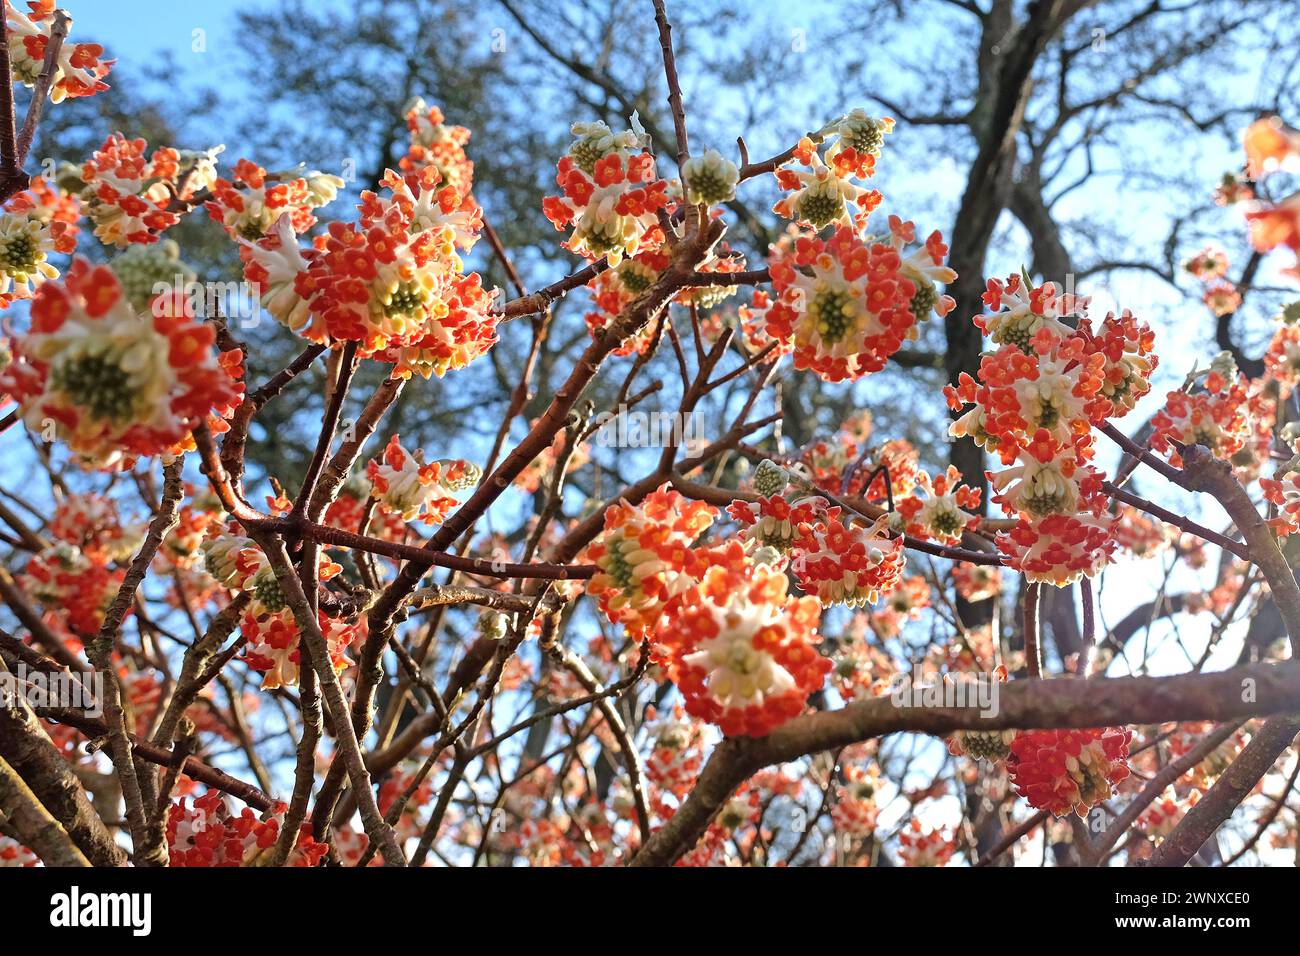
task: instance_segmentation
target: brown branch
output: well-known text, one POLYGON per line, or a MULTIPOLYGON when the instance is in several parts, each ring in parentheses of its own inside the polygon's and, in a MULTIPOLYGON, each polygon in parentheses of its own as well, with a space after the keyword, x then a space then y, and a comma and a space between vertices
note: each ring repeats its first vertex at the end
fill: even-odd
POLYGON ((47 867, 90 867, 89 862, 59 823, 41 803, 27 786, 22 779, 4 759, 0 757, 0 810, 26 846, 34 852, 47 867))
POLYGON ((59 56, 69 32, 70 22, 66 12, 56 8, 50 35, 46 47, 41 71, 34 85, 25 120, 16 140, 17 163, 20 168, 25 164, 38 126, 55 77, 59 56))
POLYGON ((1039 606, 1041 591, 1041 585, 1037 583, 1029 583, 1026 587, 1023 600, 1023 636, 1027 675, 1031 678, 1042 678, 1041 646, 1039 627, 1039 606))
POLYGON ((1233 762, 1198 803, 1192 807, 1156 851, 1151 861, 1153 867, 1180 867, 1186 865, 1248 795, 1300 732, 1300 719, 1292 716, 1278 716, 1267 721, 1233 762))
POLYGON ((0 706, 0 756, 15 770, 44 806, 60 823, 83 853, 94 865, 104 867, 126 865, 127 858, 89 801, 85 791, 64 756, 50 739, 25 701, 18 701, 16 707, 0 706))
POLYGON ((1088 849, 1087 865, 1097 865, 1150 804, 1183 775, 1197 766, 1241 727, 1242 721, 1227 722, 1205 736, 1186 753, 1162 767, 1114 820, 1106 828, 1099 841, 1088 849))
POLYGON ((898 706, 888 697, 855 702, 841 709, 796 717, 764 738, 727 738, 713 750, 695 788, 674 817, 659 830, 632 861, 633 866, 671 865, 693 845, 726 800, 739 784, 761 768, 893 733, 910 732, 943 736, 960 729, 1069 728, 1198 720, 1231 720, 1253 716, 1300 711, 1300 660, 1276 664, 1253 664, 1213 674, 1191 674, 1159 678, 1143 677, 1101 678, 1085 681, 1015 681, 999 687, 997 713, 983 716, 979 708, 898 706), (1243 700, 1243 681, 1254 681, 1255 698, 1243 700))
POLYGON ((348 705, 337 674, 334 670, 327 643, 298 578, 290 565, 282 543, 276 538, 254 530, 252 536, 266 555, 295 618, 299 631, 310 651, 312 665, 320 682, 324 701, 334 725, 339 758, 343 761, 355 792, 367 836, 377 845, 389 865, 405 866, 406 862, 391 830, 378 811, 373 790, 356 734, 348 717, 348 705))
MULTIPOLYGON (((182 770, 183 774, 208 787, 234 796, 256 810, 264 812, 272 808, 276 802, 260 789, 207 764, 195 757, 189 756, 182 770)), ((39 716, 73 727, 92 741, 105 737, 109 731, 102 720, 88 717, 80 711, 42 708, 39 716)), ((131 734, 129 738, 135 756, 161 767, 171 767, 176 757, 170 749, 158 746, 145 739, 131 734)))
POLYGON ((179 521, 177 506, 183 494, 183 456, 178 456, 164 468, 165 481, 162 499, 144 540, 133 560, 114 599, 105 613, 98 635, 86 643, 86 652, 103 684, 103 708, 109 739, 108 750, 118 776, 126 806, 127 818, 135 852, 133 860, 137 866, 162 866, 167 864, 166 849, 148 843, 146 807, 153 804, 153 780, 137 775, 131 740, 127 734, 123 704, 124 696, 113 658, 115 640, 122 622, 164 538, 179 521))
POLYGON ((22 171, 18 156, 16 123, 7 15, 0 18, 0 77, 4 78, 0 86, 0 203, 5 201, 28 187, 29 179, 22 171))
POLYGON ((1250 560, 1250 552, 1246 545, 1163 508, 1138 495, 1107 481, 1103 482, 1102 490, 1109 496, 1153 516, 1170 525, 1218 546, 1244 560, 1250 560))
POLYGON ((677 146, 677 163, 680 168, 690 156, 684 108, 671 40, 671 25, 667 18, 663 0, 653 0, 668 92, 667 98, 673 119, 677 146))

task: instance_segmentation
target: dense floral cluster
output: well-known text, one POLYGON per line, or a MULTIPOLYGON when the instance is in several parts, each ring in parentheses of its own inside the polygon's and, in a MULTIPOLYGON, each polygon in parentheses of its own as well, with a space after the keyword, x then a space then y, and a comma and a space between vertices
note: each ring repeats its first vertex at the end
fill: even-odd
POLYGON ((831 685, 845 701, 888 695, 897 669, 890 655, 876 642, 868 641, 867 636, 873 624, 865 613, 857 612, 851 626, 840 638, 833 656, 833 669, 831 673, 831 685))
POLYGON ((719 725, 725 734, 759 736, 803 711, 808 696, 821 687, 832 662, 816 651, 816 628, 821 609, 816 599, 787 597, 788 579, 772 567, 752 561, 738 542, 707 552, 707 568, 681 601, 679 609, 656 634, 656 642, 668 650, 671 675, 685 698, 687 713, 719 725))
POLYGON ((956 564, 953 570, 953 579, 955 592, 965 601, 976 602, 989 599, 1000 594, 1002 587, 1002 575, 999 569, 985 565, 967 564, 956 564))
POLYGON ((1199 791, 1192 791, 1187 798, 1180 800, 1166 796, 1155 801, 1139 816, 1137 827, 1151 839, 1162 840, 1169 835, 1189 810, 1199 802, 1199 791))
MULTIPOLYGON (((588 285, 593 306, 584 318, 593 337, 609 326, 636 297, 650 287, 668 262, 668 256, 655 248, 622 259, 619 263, 596 276, 588 285)), ((645 354, 655 343, 655 335, 662 327, 657 323, 648 323, 634 334, 625 339, 614 351, 614 355, 645 354)))
POLYGON ((40 177, 36 177, 28 190, 18 193, 7 202, 0 216, 0 309, 7 308, 13 301, 30 298, 40 283, 59 277, 59 270, 48 261, 51 254, 71 255, 76 249, 80 213, 78 201, 63 194, 40 177))
POLYGON ((947 864, 957 849, 957 845, 953 834, 947 830, 923 828, 919 819, 913 817, 909 826, 899 834, 899 856, 905 866, 912 867, 941 867, 947 864))
POLYGON ((162 232, 179 222, 179 215, 170 208, 173 199, 189 200, 216 180, 213 154, 183 154, 172 147, 161 147, 146 157, 147 143, 142 139, 129 140, 120 134, 113 134, 80 170, 81 200, 94 225, 94 236, 108 246, 124 247, 135 243, 146 244, 156 242, 162 232))
POLYGON ((959 544, 964 531, 977 525, 981 492, 961 482, 961 472, 952 465, 946 471, 932 478, 925 472, 919 472, 916 484, 897 504, 896 519, 897 529, 924 540, 933 540, 947 544, 959 544))
POLYGON ((874 174, 876 159, 881 153, 883 135, 890 133, 894 124, 891 118, 875 118, 858 109, 830 125, 815 137, 802 137, 792 152, 791 158, 803 169, 784 164, 775 170, 778 185, 788 193, 774 207, 774 211, 784 217, 819 230, 833 223, 838 223, 861 230, 869 216, 882 200, 880 192, 857 185, 854 181, 868 178, 874 174), (818 143, 831 136, 835 138, 823 159, 818 143))
POLYGON ((1291 392, 1300 381, 1300 326, 1280 323, 1264 356, 1266 371, 1270 377, 1281 385, 1283 397, 1289 396, 1291 392))
MULTIPOLYGON (((205 570, 226 589, 248 591, 252 599, 240 620, 241 632, 246 641, 243 657, 251 667, 263 673, 262 686, 265 690, 297 685, 300 675, 300 630, 283 588, 264 554, 252 540, 238 533, 238 526, 233 524, 223 531, 210 531, 201 548, 205 570)), ((347 656, 348 648, 366 633, 364 616, 355 625, 333 618, 321 610, 318 614, 318 625, 329 649, 332 667, 339 672, 351 663, 347 656)), ((323 554, 318 559, 318 580, 328 581, 343 569, 323 554)))
POLYGON ((894 588, 901 578, 905 563, 903 538, 888 536, 887 519, 882 518, 869 527, 841 522, 837 509, 831 509, 824 522, 813 528, 790 563, 800 589, 815 596, 825 605, 841 604, 856 607, 877 602, 882 594, 894 588))
MULTIPOLYGON (((219 791, 209 791, 189 804, 183 799, 173 804, 168 811, 166 830, 170 867, 222 867, 255 866, 267 856, 277 841, 282 818, 287 808, 281 803, 274 815, 262 820, 247 806, 237 816, 231 813, 219 791)), ((316 867, 328 852, 328 846, 312 839, 310 823, 305 823, 287 865, 299 867, 316 867)))
POLYGON ((1006 760, 1011 755, 1011 746, 1017 732, 1009 730, 978 731, 973 730, 956 731, 948 740, 948 749, 953 756, 966 756, 972 759, 996 763, 1006 760))
POLYGON ((648 151, 649 137, 639 131, 613 132, 605 123, 597 122, 573 124, 572 131, 576 138, 559 162, 557 180, 563 194, 545 198, 542 210, 558 231, 573 227, 565 248, 592 260, 606 259, 612 267, 626 257, 658 248, 665 238, 658 222, 658 213, 670 206, 666 181, 657 177, 654 155, 648 151))
POLYGON ((152 301, 165 291, 182 290, 197 277, 192 268, 180 259, 180 247, 173 239, 164 239, 157 243, 146 245, 132 245, 109 262, 109 266, 118 278, 125 298, 134 309, 141 312, 150 309, 152 301))
POLYGON ((1149 517, 1141 511, 1131 506, 1125 505, 1118 510, 1120 520, 1115 530, 1119 547, 1138 558, 1147 558, 1159 553, 1169 547, 1176 539, 1176 532, 1162 521, 1149 517))
POLYGON ((128 560, 135 552, 143 537, 143 526, 122 521, 115 500, 105 495, 91 492, 69 495, 56 505, 47 528, 49 535, 58 541, 75 547, 90 559, 104 563, 128 560))
POLYGON ((480 468, 465 460, 441 460, 425 463, 422 449, 410 454, 401 444, 397 435, 393 435, 386 447, 381 460, 371 460, 367 465, 367 475, 371 483, 371 492, 383 510, 401 516, 405 522, 418 519, 427 524, 440 524, 459 503, 456 495, 475 486, 481 477, 480 468))
POLYGON ((767 497, 760 497, 753 503, 739 499, 727 507, 728 514, 742 525, 742 539, 754 541, 757 547, 771 547, 784 554, 804 539, 809 530, 820 518, 827 506, 825 500, 818 497, 790 500, 778 493, 767 497))
POLYGON ((442 184, 437 169, 431 166, 403 175, 388 171, 382 183, 387 195, 362 192, 359 223, 332 222, 313 250, 301 250, 285 212, 262 241, 244 244, 245 277, 262 288, 262 304, 277 320, 315 342, 356 341, 361 355, 395 363, 397 374, 439 375, 463 367, 487 351, 495 340, 496 317, 489 312, 495 294, 484 290, 478 274, 465 274, 459 254, 474 244, 482 221, 476 205, 452 185, 442 184))
POLYGON ((26 591, 52 613, 67 630, 82 639, 96 635, 103 623, 105 614, 116 595, 125 576, 125 569, 111 568, 104 556, 90 557, 74 545, 61 543, 34 556, 28 562, 23 575, 23 583, 26 591))
POLYGON ((419 96, 408 102, 405 116, 410 138, 407 154, 400 160, 400 168, 405 171, 420 171, 431 166, 437 171, 439 182, 453 188, 458 195, 468 197, 472 186, 474 166, 464 149, 471 136, 468 128, 446 124, 444 115, 440 108, 428 104, 419 96))
POLYGON ((261 240, 283 216, 287 216, 292 231, 297 234, 305 233, 317 222, 312 210, 332 202, 345 183, 341 178, 316 171, 270 172, 246 159, 240 159, 234 169, 232 179, 218 178, 211 187, 212 198, 206 202, 206 208, 214 220, 221 223, 229 235, 251 241, 261 240))
POLYGON ((880 607, 872 612, 870 622, 873 631, 883 639, 887 639, 898 636, 906 622, 919 620, 924 610, 931 606, 931 586, 923 576, 913 575, 900 580, 894 588, 884 595, 880 607))
POLYGON ((648 495, 638 507, 624 500, 606 510, 603 535, 587 549, 587 558, 599 569, 588 585, 588 593, 597 598, 602 612, 614 623, 622 624, 631 634, 643 635, 656 625, 665 605, 695 583, 687 571, 691 545, 713 523, 718 511, 705 503, 689 501, 666 485, 648 495))
POLYGON ((1018 732, 1012 743, 1008 764, 1011 780, 1017 792, 1033 807, 1046 810, 1059 817, 1074 811, 1080 816, 1111 795, 1114 785, 1129 776, 1128 755, 1132 732, 1115 728, 1101 728, 1084 730, 1039 730, 1018 732))
MULTIPOLYGON (((46 53, 55 23, 56 0, 27 0, 28 13, 20 12, 11 0, 4 1, 10 62, 13 80, 32 88, 43 70, 46 53)), ((104 79, 110 71, 114 61, 103 59, 104 47, 94 43, 69 43, 64 41, 54 65, 53 81, 49 95, 52 102, 57 104, 66 99, 90 96, 108 89, 104 79)))
MULTIPOLYGON (((243 656, 251 668, 262 673, 262 688, 266 690, 297 686, 300 678, 300 632, 291 610, 284 606, 276 584, 268 569, 258 573, 248 582, 258 596, 241 621, 241 631, 247 642, 243 656)), ((329 648, 331 663, 337 673, 351 664, 346 651, 362 634, 361 625, 353 626, 331 618, 322 611, 318 615, 318 624, 329 648)))
POLYGON ((852 764, 845 768, 845 783, 836 787, 836 798, 831 810, 832 821, 837 833, 858 837, 868 836, 876 830, 879 813, 879 808, 876 798, 878 786, 879 767, 873 763, 868 770, 857 764, 852 764))
POLYGON ((1095 330, 1087 315, 1087 300, 1057 295, 1050 283, 1034 289, 1015 275, 1004 284, 991 279, 984 301, 995 310, 975 320, 1001 347, 981 358, 978 381, 963 373, 957 385, 945 387, 951 409, 971 406, 949 429, 954 436, 968 436, 983 448, 998 455, 1006 469, 991 476, 995 500, 1018 524, 997 537, 997 544, 1012 566, 1031 581, 1061 585, 1101 571, 1115 550, 1115 520, 1101 491, 1102 475, 1093 465, 1093 428, 1127 413, 1148 388, 1156 362, 1151 331, 1128 313, 1108 315, 1095 330), (1066 315, 1078 318, 1077 329, 1060 321, 1066 315))
POLYGON ((1151 446, 1160 453, 1165 454, 1174 465, 1180 466, 1182 461, 1178 446, 1197 444, 1204 446, 1218 458, 1230 459, 1244 448, 1252 435, 1252 423, 1250 415, 1251 388, 1243 375, 1226 376, 1212 370, 1204 379, 1200 391, 1179 389, 1168 392, 1164 406, 1153 416, 1151 446))
POLYGON ((86 464, 101 468, 121 467, 134 457, 173 453, 188 442, 191 430, 213 414, 226 414, 242 394, 242 356, 238 351, 219 352, 214 348, 215 329, 190 317, 184 304, 174 299, 150 316, 139 316, 122 295, 120 284, 110 269, 77 259, 64 282, 43 285, 31 307, 31 331, 14 341, 15 360, 0 374, 0 389, 21 403, 23 419, 38 434, 50 426, 86 464))
POLYGON ((704 757, 701 724, 687 718, 680 705, 670 713, 656 719, 649 714, 647 730, 650 743, 649 755, 646 760, 646 775, 655 787, 678 798, 684 798, 693 786, 703 765, 704 757))
MULTIPOLYGON (((806 234, 795 239, 791 249, 774 248, 769 264, 775 298, 765 313, 765 335, 791 348, 796 369, 810 369, 827 381, 854 380, 880 370, 913 332, 915 324, 935 310, 946 311, 952 300, 940 300, 934 290, 934 281, 950 281, 956 275, 941 265, 947 248, 935 232, 920 253, 903 260, 896 242, 864 242, 849 226, 839 226, 828 239, 806 234)), ((895 238, 908 234, 901 223, 896 227, 895 238)))
POLYGON ((797 463, 790 469, 800 477, 823 491, 838 495, 845 491, 844 478, 852 471, 847 490, 848 494, 861 496, 872 502, 884 502, 887 498, 887 489, 894 494, 902 495, 910 491, 919 472, 919 457, 907 440, 895 440, 873 448, 867 446, 873 427, 870 412, 864 411, 848 418, 830 439, 815 439, 799 451, 797 463), (866 487, 867 477, 873 473, 871 488, 866 487))
MULTIPOLYGON (((1239 729, 1213 750, 1189 772, 1180 784, 1190 788, 1208 789, 1215 781, 1233 762, 1247 743, 1250 734, 1244 729, 1239 729)), ((1200 744, 1204 737, 1215 729, 1213 722, 1199 721, 1177 725, 1169 734, 1167 740, 1170 759, 1176 759, 1184 755, 1200 744)))

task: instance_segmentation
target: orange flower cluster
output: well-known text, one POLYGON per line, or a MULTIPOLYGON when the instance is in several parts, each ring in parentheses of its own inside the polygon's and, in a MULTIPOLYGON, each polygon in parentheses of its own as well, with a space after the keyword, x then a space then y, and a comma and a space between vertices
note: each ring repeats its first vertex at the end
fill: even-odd
POLYGON ((1149 379, 1156 365, 1152 332, 1129 313, 1108 315, 1095 330, 1087 315, 1087 300, 1072 296, 1057 296, 1051 283, 1034 290, 1015 275, 1004 284, 991 279, 984 301, 993 311, 974 320, 1001 346, 981 359, 978 381, 965 373, 945 390, 952 410, 972 406, 950 428, 951 435, 968 436, 1011 467, 990 476, 996 502, 1018 522, 1014 528, 997 536, 997 544, 1011 566, 1032 581, 1060 586, 1101 571, 1115 550, 1115 518, 1101 492, 1102 474, 1090 463, 1094 453, 1093 428, 1127 413, 1150 387, 1149 379), (1066 315, 1078 315, 1077 330, 1060 321, 1066 315))
POLYGON ((187 303, 178 297, 160 297, 150 316, 139 316, 126 300, 112 270, 77 259, 63 282, 43 284, 31 308, 31 332, 14 340, 14 361, 0 373, 0 389, 22 404, 22 414, 29 427, 40 433, 49 421, 83 463, 96 468, 126 468, 134 457, 173 454, 187 447, 193 428, 229 414, 242 396, 242 352, 217 352, 214 326, 192 318, 187 303))
POLYGON ((685 698, 687 713, 720 726, 727 735, 762 736, 804 710, 808 696, 822 686, 832 662, 817 652, 816 628, 822 609, 815 598, 789 598, 787 577, 770 566, 752 562, 739 542, 701 554, 708 566, 655 635, 657 644, 668 652, 670 674, 685 698))

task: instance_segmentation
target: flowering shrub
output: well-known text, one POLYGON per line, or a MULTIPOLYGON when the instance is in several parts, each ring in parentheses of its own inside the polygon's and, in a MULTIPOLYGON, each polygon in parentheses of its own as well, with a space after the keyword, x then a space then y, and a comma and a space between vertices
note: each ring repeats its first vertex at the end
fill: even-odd
MULTIPOLYGON (((520 165, 552 139, 519 130, 515 108, 459 126, 419 96, 402 107, 406 135, 369 182, 289 162, 285 169, 96 128, 92 155, 30 178, 32 133, 43 110, 105 90, 105 50, 68 39, 64 12, 43 0, 5 7, 12 80, 33 88, 31 123, 0 134, 0 400, 9 481, 0 483, 3 670, 74 678, 100 689, 98 713, 34 699, 0 712, 6 762, 59 825, 34 828, 2 787, 0 864, 231 866, 420 865, 948 866, 1016 859, 1038 811, 1059 818, 1101 806, 1131 826, 1091 835, 1049 820, 1045 836, 1057 862, 1186 863, 1186 834, 1212 821, 1252 860, 1294 844, 1294 818, 1273 778, 1294 768, 1285 698, 1300 595, 1290 569, 1300 520, 1300 307, 1284 301, 1259 356, 1230 342, 1255 302, 1296 279, 1297 197, 1283 185, 1300 167, 1300 132, 1271 117, 1245 130, 1243 167, 1218 184, 1219 216, 1242 216, 1237 240, 1167 248, 1161 273, 1214 328, 1223 353, 1167 375, 1201 339, 1029 274, 958 276, 950 264, 984 260, 963 216, 949 241, 900 214, 941 195, 884 195, 895 122, 854 107, 760 159, 746 144, 706 150, 684 104, 666 11, 655 11, 669 95, 618 123, 577 122, 564 155, 520 165), (512 249, 531 212, 503 207, 503 176, 536 189, 553 162, 558 190, 530 214, 553 225, 560 248, 512 249), (272 324, 198 306, 191 292, 242 277, 272 324), (671 436, 629 440, 609 422, 640 414, 672 418, 671 436), (951 699, 970 688, 996 693, 992 701, 951 699), (563 249, 574 263, 547 279, 563 249)), ((630 103, 597 71, 603 103, 630 103)), ((83 113, 42 136, 96 122, 83 113)), ((1008 198, 992 195, 988 232, 1008 198)))
POLYGON ((651 493, 639 507, 623 501, 606 510, 603 537, 589 548, 587 556, 598 569, 588 584, 587 592, 598 599, 602 612, 614 621, 641 635, 656 624, 666 605, 693 584, 688 568, 691 544, 715 520, 717 510, 700 502, 689 502, 677 492, 665 486, 651 493))
POLYGON ((814 235, 797 238, 792 253, 778 252, 769 262, 776 298, 765 314, 765 334, 793 349, 795 368, 810 369, 828 381, 855 379, 882 369, 889 357, 899 350, 917 321, 928 317, 935 305, 933 279, 953 276, 952 271, 939 268, 944 250, 936 232, 927 245, 925 257, 904 263, 895 245, 883 243, 864 244, 849 226, 839 226, 826 242, 814 235))
POLYGON ((422 450, 411 455, 400 444, 398 436, 393 435, 385 449, 382 460, 371 460, 366 467, 371 484, 371 493, 385 511, 401 516, 406 522, 418 518, 428 524, 439 524, 458 503, 455 495, 476 485, 481 474, 477 466, 463 460, 424 462, 422 450))

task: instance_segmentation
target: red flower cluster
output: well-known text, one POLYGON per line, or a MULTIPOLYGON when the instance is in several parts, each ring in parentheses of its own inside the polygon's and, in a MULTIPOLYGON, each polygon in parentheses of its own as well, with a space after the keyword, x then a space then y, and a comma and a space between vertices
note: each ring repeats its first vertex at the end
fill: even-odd
MULTIPOLYGON (((47 49, 53 33, 57 0, 27 0, 28 14, 22 14, 10 0, 5 0, 4 4, 12 79, 32 88, 43 71, 47 49)), ((54 80, 49 93, 51 102, 58 104, 66 99, 90 96, 110 88, 103 80, 109 73, 114 61, 103 59, 104 47, 95 43, 72 43, 64 42, 54 62, 54 80)))
MULTIPOLYGON (((167 836, 170 867, 232 867, 257 865, 276 843, 286 805, 280 804, 269 819, 259 819, 251 808, 245 807, 238 816, 231 813, 219 791, 210 791, 194 800, 192 807, 183 799, 172 805, 167 816, 167 836)), ((305 823, 287 865, 298 867, 316 867, 328 852, 328 846, 312 839, 310 823, 305 823)))
POLYGON ((447 125, 440 107, 428 105, 422 98, 416 97, 407 105, 406 120, 411 140, 407 153, 400 161, 400 169, 409 172, 418 172, 430 167, 436 170, 440 183, 450 186, 461 196, 469 196, 472 186, 474 166, 464 149, 472 134, 466 127, 447 125))
MULTIPOLYGON (((297 686, 300 678, 300 633, 291 611, 283 607, 273 610, 264 602, 267 598, 267 587, 258 587, 258 599, 242 619, 241 631, 247 642, 243 657, 252 668, 263 673, 262 686, 264 690, 297 686)), ((318 622, 330 651, 331 665, 339 673, 351 663, 347 656, 348 647, 357 640, 360 630, 359 626, 350 626, 329 617, 323 611, 318 613, 318 622)))
POLYGON ((1286 398, 1300 381, 1300 325, 1281 324, 1275 332, 1264 357, 1266 370, 1269 376, 1280 384, 1282 397, 1286 398))
POLYGON ((999 569, 985 565, 959 563, 954 566, 952 574, 955 590, 962 599, 969 602, 977 602, 1000 595, 1002 586, 1002 575, 999 569))
POLYGON ((666 484, 648 496, 638 507, 624 500, 606 510, 603 535, 587 549, 585 557, 600 568, 587 585, 587 593, 598 599, 600 609, 611 622, 624 625, 631 635, 642 636, 655 626, 667 603, 695 583, 687 571, 692 543, 712 524, 718 512, 713 506, 688 500, 666 484))
POLYGON ((60 271, 47 260, 52 253, 71 255, 76 249, 80 208, 79 201, 49 186, 42 177, 35 177, 28 190, 18 193, 6 202, 0 218, 0 309, 6 308, 16 300, 29 299, 41 283, 58 277, 60 271))
POLYGON ((287 215, 293 232, 303 234, 317 222, 312 210, 331 202, 345 183, 341 178, 314 171, 306 173, 298 171, 269 173, 266 169, 246 159, 240 159, 235 167, 232 180, 218 178, 211 188, 212 198, 204 205, 212 218, 221 224, 231 236, 253 241, 262 240, 283 214, 287 215))
POLYGON ((189 444, 192 429, 217 415, 227 415, 242 397, 242 352, 217 352, 214 326, 192 319, 185 303, 174 297, 160 297, 151 316, 139 316, 127 302, 112 270, 77 259, 64 282, 43 284, 33 304, 31 332, 15 339, 15 359, 0 375, 0 389, 21 403, 24 420, 36 433, 53 420, 58 434, 85 463, 100 468, 124 467, 132 457, 175 453, 189 444))
POLYGON ((1197 444, 1204 446, 1218 458, 1230 459, 1244 448, 1253 435, 1250 409, 1252 396, 1248 381, 1240 374, 1231 378, 1212 370, 1205 378, 1203 390, 1192 392, 1181 389, 1168 392, 1164 407, 1152 417, 1151 447, 1163 454, 1176 466, 1181 467, 1182 461, 1177 446, 1197 444))
POLYGON ((951 832, 939 829, 923 829, 919 819, 913 817, 909 826, 899 836, 899 855, 905 866, 912 867, 941 867, 947 865, 957 848, 955 838, 951 832))
POLYGON ((1008 765, 1011 781, 1017 792, 1034 808, 1047 810, 1059 818, 1074 810, 1081 817, 1109 796, 1115 784, 1128 777, 1130 772, 1127 761, 1132 731, 1115 728, 1095 728, 1083 730, 1039 730, 1018 732, 1012 743, 1008 765))
POLYGON ((810 369, 827 381, 855 380, 883 368, 887 359, 901 348, 917 319, 910 306, 921 287, 904 273, 899 249, 887 242, 863 242, 851 227, 839 226, 827 241, 815 235, 799 236, 789 251, 775 246, 768 262, 776 297, 765 316, 765 335, 792 349, 796 369, 810 369))
POLYGON ((832 663, 816 651, 816 629, 821 609, 815 598, 789 598, 787 578, 770 566, 752 562, 739 542, 700 554, 707 568, 655 634, 657 643, 667 651, 671 675, 685 698, 687 713, 718 725, 728 735, 762 736, 804 710, 808 696, 822 686, 832 663))
POLYGON ((752 501, 737 500, 727 507, 728 514, 742 525, 741 538, 754 541, 757 547, 771 547, 783 554, 788 552, 799 542, 803 541, 809 530, 823 515, 828 503, 820 497, 797 499, 792 502, 783 495, 778 494, 752 501))
POLYGON ((1092 428, 1127 413, 1146 390, 1156 363, 1152 333, 1129 313, 1107 316, 1096 331, 1086 316, 1087 300, 1057 296, 1050 284, 1030 290, 1014 275, 1005 285, 992 279, 984 301, 1001 310, 977 318, 975 323, 1004 345, 981 359, 978 382, 966 374, 945 389, 951 409, 973 406, 949 428, 954 436, 968 436, 1012 467, 990 476, 997 502, 1019 522, 1013 529, 998 536, 997 544, 1012 566, 1033 581, 1061 586, 1102 569, 1114 551, 1114 519, 1101 492, 1102 474, 1089 463, 1094 454, 1092 428), (1083 312, 1077 330, 1063 324, 1058 316, 1083 312))
POLYGON ((925 540, 933 540, 947 544, 959 544, 964 531, 976 526, 981 492, 961 482, 961 472, 954 466, 949 466, 948 470, 931 479, 927 472, 919 472, 917 483, 908 495, 896 501, 897 516, 894 520, 906 534, 925 540))
POLYGON ((176 149, 163 146, 147 157, 145 139, 128 140, 120 134, 113 134, 82 167, 81 177, 85 187, 82 194, 87 213, 95 224, 94 236, 107 245, 122 247, 135 243, 146 244, 156 242, 162 232, 179 222, 179 216, 168 208, 173 198, 188 199, 211 182, 205 180, 210 160, 206 161, 181 183, 182 157, 176 149))
POLYGON ((839 509, 831 509, 827 514, 825 522, 811 529, 792 556, 791 566, 800 589, 817 597, 823 605, 843 604, 853 607, 876 603, 882 593, 892 590, 900 581, 905 563, 903 537, 889 537, 884 517, 868 528, 839 521, 839 509))
POLYGON ((105 613, 115 597, 125 576, 125 569, 111 568, 103 557, 92 558, 73 546, 61 544, 32 557, 27 564, 23 577, 24 588, 77 637, 83 640, 96 635, 102 625, 105 613))
POLYGON ((461 368, 486 352, 494 342, 497 317, 490 312, 495 294, 484 289, 478 274, 465 274, 459 252, 470 250, 481 227, 481 213, 470 195, 443 181, 437 167, 428 165, 402 175, 388 170, 382 182, 386 195, 362 192, 359 223, 332 222, 310 251, 299 248, 289 213, 282 214, 263 240, 244 244, 245 277, 262 289, 262 305, 279 321, 314 342, 359 341, 361 356, 395 363, 395 374, 430 376, 461 368))
POLYGON ((558 165, 557 181, 563 194, 545 198, 542 211, 559 232, 571 226, 572 232, 564 247, 591 260, 606 259, 612 267, 625 258, 658 248, 665 238, 658 222, 658 212, 670 206, 666 181, 657 177, 654 155, 648 151, 648 136, 631 130, 615 134, 603 123, 574 124, 573 133, 578 137, 558 165))
POLYGON ((459 503, 455 496, 475 486, 481 477, 481 469, 466 460, 441 460, 425 463, 421 449, 411 454, 401 445, 398 436, 394 434, 386 447, 381 460, 371 459, 367 465, 367 475, 371 482, 371 493, 384 511, 401 516, 404 521, 419 519, 427 524, 440 524, 459 503))
POLYGON ((894 122, 890 117, 875 118, 858 109, 831 124, 825 132, 838 135, 824 157, 813 138, 805 136, 797 143, 792 155, 793 162, 805 168, 799 169, 789 164, 777 168, 774 172, 779 188, 788 193, 772 209, 778 214, 816 231, 836 222, 859 230, 864 228, 869 215, 884 200, 880 192, 857 185, 853 180, 870 178, 875 172, 876 158, 881 154, 883 137, 892 131, 894 122))

